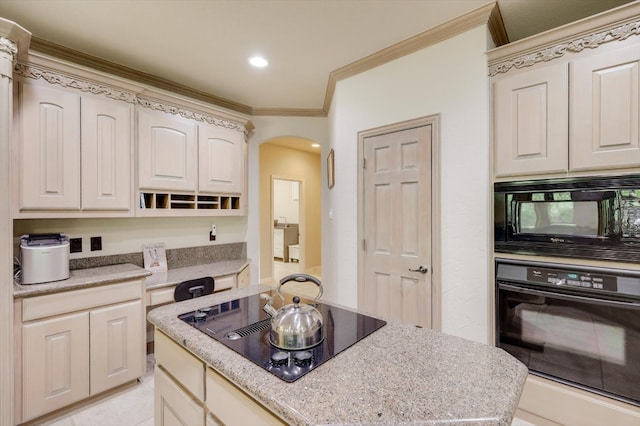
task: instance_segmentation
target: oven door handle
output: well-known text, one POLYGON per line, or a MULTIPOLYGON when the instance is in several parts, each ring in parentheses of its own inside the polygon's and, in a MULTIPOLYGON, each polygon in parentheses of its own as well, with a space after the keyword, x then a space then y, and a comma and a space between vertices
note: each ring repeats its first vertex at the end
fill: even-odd
POLYGON ((634 302, 618 301, 601 299, 601 298, 570 295, 541 290, 535 290, 509 284, 499 283, 497 288, 519 293, 537 296, 543 296, 566 300, 570 301, 583 302, 605 306, 620 307, 624 307, 634 309, 640 309, 640 303, 634 302))

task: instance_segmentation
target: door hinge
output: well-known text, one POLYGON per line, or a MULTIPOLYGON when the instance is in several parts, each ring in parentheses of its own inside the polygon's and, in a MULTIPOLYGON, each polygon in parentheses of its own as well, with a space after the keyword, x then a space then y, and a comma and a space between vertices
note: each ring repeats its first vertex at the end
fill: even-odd
POLYGON ((365 251, 366 251, 366 239, 363 239, 362 242, 362 250, 365 251))
POLYGON ((362 164, 362 168, 365 169, 366 169, 366 158, 363 158, 362 164))

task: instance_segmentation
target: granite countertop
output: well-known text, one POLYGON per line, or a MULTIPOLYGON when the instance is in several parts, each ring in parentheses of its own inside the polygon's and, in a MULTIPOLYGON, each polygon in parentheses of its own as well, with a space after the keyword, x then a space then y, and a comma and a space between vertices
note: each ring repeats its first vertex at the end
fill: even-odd
POLYGON ((271 287, 255 285, 156 308, 149 313, 148 318, 155 326, 204 361, 288 422, 295 425, 346 424, 379 424, 446 425, 459 424, 510 425, 528 372, 526 367, 501 349, 437 332, 393 321, 304 376, 293 383, 286 383, 228 348, 178 319, 177 315, 203 307, 270 290, 271 287))
POLYGON ((232 260, 222 261, 193 266, 172 269, 162 272, 155 272, 146 279, 146 290, 178 285, 177 284, 186 280, 209 276, 214 278, 231 274, 236 274, 243 270, 249 263, 249 259, 232 260))
POLYGON ((46 283, 23 285, 14 282, 14 298, 21 298, 84 288, 109 284, 121 281, 142 278, 152 274, 148 271, 132 264, 120 264, 93 268, 72 270, 68 279, 46 283))

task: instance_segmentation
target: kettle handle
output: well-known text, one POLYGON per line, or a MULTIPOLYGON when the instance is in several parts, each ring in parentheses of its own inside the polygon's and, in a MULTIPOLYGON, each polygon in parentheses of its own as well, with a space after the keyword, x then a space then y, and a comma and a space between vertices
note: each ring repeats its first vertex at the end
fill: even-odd
POLYGON ((281 293, 280 288, 286 283, 290 281, 303 282, 310 281, 317 285, 319 289, 319 294, 315 297, 314 301, 318 301, 321 297, 323 293, 323 288, 320 280, 316 277, 311 275, 305 274, 293 274, 286 276, 280 280, 279 285, 277 289, 277 293, 284 302, 284 298, 281 293))

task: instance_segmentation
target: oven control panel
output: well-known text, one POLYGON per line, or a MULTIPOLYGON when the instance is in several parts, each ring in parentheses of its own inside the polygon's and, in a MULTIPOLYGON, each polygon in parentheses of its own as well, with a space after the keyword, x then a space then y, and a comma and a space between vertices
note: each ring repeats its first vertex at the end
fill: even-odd
POLYGON ((559 264, 540 262, 517 261, 508 259, 496 259, 496 283, 518 283, 560 288, 588 293, 604 293, 631 296, 635 299, 640 298, 640 269, 626 269, 591 267, 566 264, 559 264))
POLYGON ((574 272, 565 270, 543 268, 527 267, 527 281, 556 285, 557 286, 567 286, 585 288, 589 288, 614 292, 617 292, 617 277, 581 271, 574 272))

